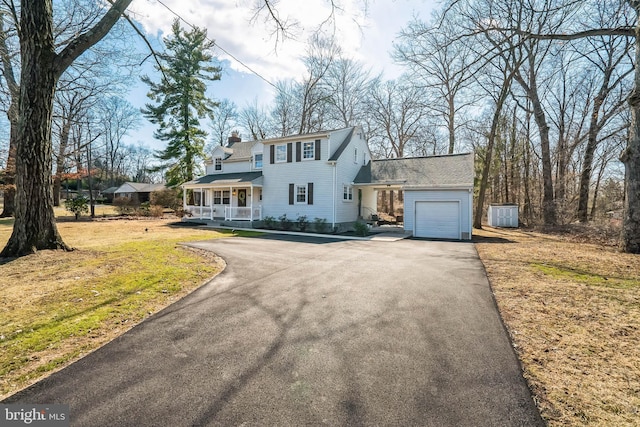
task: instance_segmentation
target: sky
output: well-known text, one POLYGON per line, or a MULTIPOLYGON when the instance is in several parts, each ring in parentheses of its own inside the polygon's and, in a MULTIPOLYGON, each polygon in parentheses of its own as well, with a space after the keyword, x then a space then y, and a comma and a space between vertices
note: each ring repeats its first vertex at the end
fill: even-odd
MULTIPOLYGON (((268 83, 287 78, 300 78, 305 71, 301 59, 305 55, 306 41, 331 14, 330 0, 282 0, 272 1, 280 18, 291 25, 290 35, 287 39, 277 38, 273 33, 273 22, 263 14, 256 16, 254 5, 263 3, 259 0, 134 0, 130 8, 130 15, 141 25, 150 38, 160 38, 168 34, 176 13, 192 25, 207 29, 208 34, 223 50, 217 48, 214 52, 224 70, 220 81, 210 83, 209 94, 218 100, 229 99, 240 108, 255 102, 265 106, 269 105, 275 94, 274 88, 268 83)), ((415 16, 428 20, 438 0, 333 0, 343 9, 335 13, 335 23, 325 24, 324 29, 335 32, 345 56, 360 60, 376 74, 382 72, 386 80, 398 77, 402 70, 392 62, 389 54, 393 49, 393 42, 399 32, 415 16)), ((152 149, 161 149, 163 144, 152 139, 153 128, 144 118, 142 127, 129 136, 131 142, 141 142, 152 149)), ((145 105, 147 87, 138 82, 132 89, 128 100, 137 108, 145 105)))

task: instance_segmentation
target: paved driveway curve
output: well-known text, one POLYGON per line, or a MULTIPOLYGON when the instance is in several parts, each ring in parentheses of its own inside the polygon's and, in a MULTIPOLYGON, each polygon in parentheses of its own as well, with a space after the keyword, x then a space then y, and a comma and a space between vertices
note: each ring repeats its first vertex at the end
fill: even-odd
POLYGON ((501 426, 542 425, 493 302, 485 273, 471 243, 406 240, 394 242, 350 241, 268 236, 261 238, 231 238, 192 244, 220 254, 228 263, 226 270, 210 283, 89 356, 8 400, 33 403, 69 403, 73 425, 84 426, 296 425, 501 426))

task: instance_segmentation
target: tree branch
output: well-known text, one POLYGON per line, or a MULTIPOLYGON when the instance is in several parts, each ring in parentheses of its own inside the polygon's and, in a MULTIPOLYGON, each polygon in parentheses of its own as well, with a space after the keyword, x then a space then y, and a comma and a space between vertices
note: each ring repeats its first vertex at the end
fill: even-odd
POLYGON ((83 53, 102 39, 111 29, 133 0, 116 0, 111 2, 112 6, 102 18, 99 22, 86 32, 78 36, 74 39, 57 55, 54 63, 56 79, 83 53))

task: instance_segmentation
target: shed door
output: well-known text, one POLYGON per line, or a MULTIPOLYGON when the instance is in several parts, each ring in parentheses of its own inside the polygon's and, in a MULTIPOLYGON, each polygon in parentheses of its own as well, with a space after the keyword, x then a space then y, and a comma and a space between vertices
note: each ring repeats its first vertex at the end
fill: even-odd
POLYGON ((461 239, 460 228, 460 203, 457 201, 417 201, 415 204, 414 237, 457 239, 461 239))
POLYGON ((511 207, 497 207, 497 227, 512 227, 517 226, 517 220, 515 216, 515 210, 511 207))

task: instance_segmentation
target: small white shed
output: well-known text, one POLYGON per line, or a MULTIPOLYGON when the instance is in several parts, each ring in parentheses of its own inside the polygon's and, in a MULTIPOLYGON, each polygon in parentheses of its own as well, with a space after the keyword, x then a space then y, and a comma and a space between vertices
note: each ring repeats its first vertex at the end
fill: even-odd
POLYGON ((491 204, 488 209, 488 220, 489 226, 498 227, 507 227, 516 228, 519 226, 518 209, 518 205, 514 204, 491 204))

